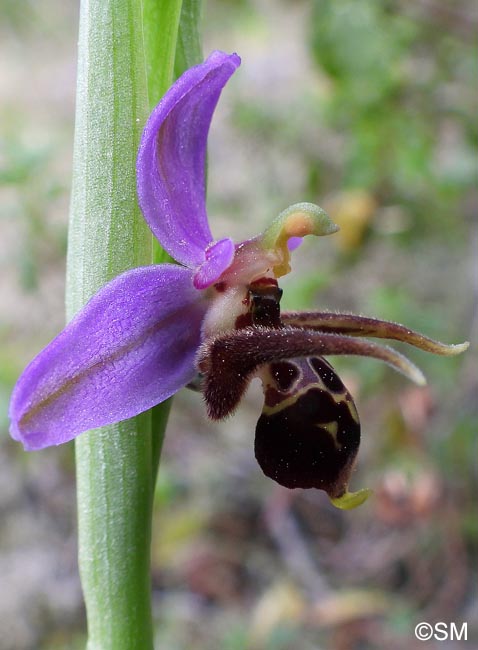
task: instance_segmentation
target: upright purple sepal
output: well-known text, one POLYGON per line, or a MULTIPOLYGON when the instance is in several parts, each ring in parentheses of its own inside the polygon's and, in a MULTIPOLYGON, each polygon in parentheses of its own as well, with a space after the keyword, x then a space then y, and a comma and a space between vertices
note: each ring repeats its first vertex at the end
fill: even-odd
POLYGON ((132 417, 163 401, 191 380, 195 374, 194 357, 200 341, 201 324, 206 308, 203 295, 194 288, 190 270, 174 265, 162 265, 134 269, 119 276, 102 288, 67 326, 28 366, 15 387, 10 405, 11 435, 22 442, 28 451, 69 441, 83 431, 132 417))
POLYGON ((145 218, 154 234, 168 253, 181 263, 192 269, 204 263, 204 251, 213 239, 208 224, 205 201, 205 165, 207 138, 212 116, 223 87, 240 64, 240 58, 235 54, 230 55, 217 51, 211 54, 205 62, 186 71, 170 89, 152 113, 144 129, 137 162, 137 182, 139 202, 145 218))

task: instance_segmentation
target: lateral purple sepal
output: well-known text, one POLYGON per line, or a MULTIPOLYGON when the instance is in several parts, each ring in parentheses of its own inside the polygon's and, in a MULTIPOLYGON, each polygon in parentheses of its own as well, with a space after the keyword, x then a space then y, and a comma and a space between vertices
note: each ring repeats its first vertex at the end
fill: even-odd
POLYGON ((154 110, 145 127, 140 146, 137 163, 137 185, 140 207, 149 226, 161 244, 176 260, 190 268, 196 268, 204 262, 204 250, 213 240, 208 223, 205 201, 205 163, 207 140, 211 119, 223 87, 240 64, 240 58, 235 54, 230 55, 217 51, 211 54, 205 62, 186 71, 174 84, 154 110))
POLYGON ((201 325, 207 305, 203 294, 194 289, 191 270, 174 265, 167 264, 133 269, 119 276, 102 288, 67 326, 27 367, 15 387, 10 406, 11 436, 21 442, 28 451, 68 441, 83 431, 132 417, 165 400, 191 380, 195 376, 194 359, 200 340, 201 325))

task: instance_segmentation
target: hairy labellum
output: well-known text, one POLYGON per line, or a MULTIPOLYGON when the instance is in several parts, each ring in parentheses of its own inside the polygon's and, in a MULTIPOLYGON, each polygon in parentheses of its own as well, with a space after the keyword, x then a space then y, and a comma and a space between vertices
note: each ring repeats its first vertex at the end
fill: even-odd
MULTIPOLYGON (((234 330, 208 337, 200 348, 197 364, 202 376, 202 386, 210 418, 221 419, 234 412, 252 377, 261 377, 264 394, 264 408, 256 426, 255 445, 256 459, 266 475, 287 488, 316 488, 324 490, 338 507, 349 508, 357 506, 367 498, 369 491, 349 492, 348 486, 360 443, 360 421, 353 399, 334 369, 321 355, 348 354, 374 357, 386 362, 418 384, 426 383, 422 373, 404 357, 392 349, 356 337, 369 336, 399 340, 436 354, 450 355, 460 353, 465 346, 450 346, 440 343, 395 323, 350 314, 316 313, 280 313, 280 300, 282 293, 275 278, 263 277, 252 281, 240 303, 248 308, 236 318, 234 330)), ((227 293, 227 287, 221 284, 220 293, 227 293)))

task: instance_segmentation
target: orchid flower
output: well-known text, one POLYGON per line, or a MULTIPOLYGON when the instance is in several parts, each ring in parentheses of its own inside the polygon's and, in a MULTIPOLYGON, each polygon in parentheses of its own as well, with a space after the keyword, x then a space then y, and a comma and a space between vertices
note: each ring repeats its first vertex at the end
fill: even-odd
POLYGON ((185 385, 198 386, 203 393, 210 418, 222 419, 233 413, 252 377, 261 377, 266 401, 256 429, 255 455, 265 474, 287 487, 313 487, 325 490, 336 505, 350 508, 365 500, 368 491, 348 492, 348 484, 360 441, 360 425, 353 399, 323 355, 347 354, 374 357, 388 363, 420 385, 425 382, 422 374, 412 363, 392 349, 361 339, 365 336, 396 339, 437 354, 454 355, 466 350, 467 344, 447 346, 397 324, 349 314, 281 312, 278 278, 289 272, 291 252, 306 235, 330 235, 339 229, 321 209, 309 203, 295 204, 281 213, 261 235, 235 245, 230 238, 215 240, 210 232, 205 203, 205 164, 208 128, 222 89, 241 62, 238 56, 215 51, 205 62, 186 71, 169 90, 151 115, 145 127, 137 160, 137 184, 140 209, 157 240, 179 264, 161 264, 128 270, 104 286, 62 331, 26 368, 13 391, 10 409, 11 435, 29 451, 63 443, 87 430, 135 416, 167 399, 185 385))

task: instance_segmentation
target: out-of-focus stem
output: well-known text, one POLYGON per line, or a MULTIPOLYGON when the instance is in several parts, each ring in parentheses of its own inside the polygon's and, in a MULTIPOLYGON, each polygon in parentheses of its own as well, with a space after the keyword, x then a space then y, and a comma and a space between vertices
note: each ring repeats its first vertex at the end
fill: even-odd
MULTIPOLYGON (((148 77, 149 107, 153 108, 171 85, 173 77, 177 78, 188 68, 202 60, 202 53, 200 33, 201 0, 144 0, 144 30, 146 65, 148 77), (158 34, 158 25, 161 29, 161 38, 158 34)), ((155 484, 166 425, 172 400, 171 399, 153 409, 152 432, 152 458, 153 490, 155 484)), ((153 239, 153 259, 155 263, 173 261, 159 245, 157 241, 153 239)))

